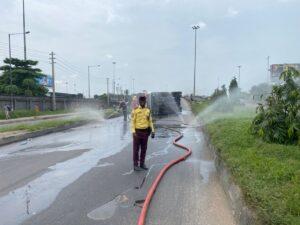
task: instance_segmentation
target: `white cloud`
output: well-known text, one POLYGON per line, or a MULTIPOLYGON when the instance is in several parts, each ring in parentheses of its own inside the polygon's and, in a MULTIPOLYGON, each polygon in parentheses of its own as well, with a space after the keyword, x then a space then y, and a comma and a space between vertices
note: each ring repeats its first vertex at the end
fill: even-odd
POLYGON ((232 17, 232 18, 237 16, 239 13, 239 11, 232 7, 229 7, 227 10, 227 12, 226 16, 228 17, 232 17))
POLYGON ((114 57, 110 54, 106 54, 106 58, 111 59, 114 57))

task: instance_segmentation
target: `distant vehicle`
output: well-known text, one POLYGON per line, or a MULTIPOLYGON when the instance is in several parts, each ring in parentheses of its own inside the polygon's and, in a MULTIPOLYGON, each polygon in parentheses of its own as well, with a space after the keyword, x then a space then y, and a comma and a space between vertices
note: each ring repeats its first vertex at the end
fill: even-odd
POLYGON ((160 116, 175 115, 181 112, 182 108, 181 106, 181 102, 182 92, 177 91, 179 92, 152 92, 148 94, 148 106, 151 110, 153 116, 160 116))
MULTIPOLYGON (((55 92, 56 99, 57 98, 74 98, 81 99, 83 98, 83 94, 80 93, 76 94, 71 94, 65 93, 55 92)), ((47 96, 48 95, 50 97, 52 97, 52 92, 48 92, 47 96)))

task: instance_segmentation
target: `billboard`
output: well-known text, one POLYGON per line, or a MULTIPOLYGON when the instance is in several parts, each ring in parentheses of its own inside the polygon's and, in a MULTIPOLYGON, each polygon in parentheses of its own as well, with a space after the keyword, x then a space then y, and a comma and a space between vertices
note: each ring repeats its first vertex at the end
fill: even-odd
POLYGON ((49 75, 43 75, 42 77, 37 79, 38 84, 48 87, 52 87, 53 83, 53 80, 51 76, 49 75))
POLYGON ((300 71, 300 63, 295 63, 293 64, 272 64, 270 70, 271 82, 274 83, 278 83, 280 82, 279 78, 282 72, 288 68, 286 67, 292 67, 299 71, 300 71))

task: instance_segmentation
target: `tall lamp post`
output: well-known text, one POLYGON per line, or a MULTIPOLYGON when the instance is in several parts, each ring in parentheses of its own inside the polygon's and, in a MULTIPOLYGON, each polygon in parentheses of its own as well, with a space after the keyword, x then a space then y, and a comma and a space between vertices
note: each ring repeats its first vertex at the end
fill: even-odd
POLYGON ((12 78, 11 63, 12 58, 11 53, 11 36, 16 35, 21 35, 21 34, 25 35, 30 33, 30 31, 28 31, 24 33, 23 32, 19 33, 10 33, 8 34, 9 48, 9 69, 10 85, 10 99, 12 109, 13 107, 13 97, 11 87, 12 89, 12 78))
POLYGON ((115 94, 116 90, 115 74, 115 70, 116 62, 112 62, 113 64, 113 94, 115 94))
POLYGON ((93 66, 88 66, 88 95, 90 99, 90 68, 99 67, 101 66, 99 65, 91 65, 93 66))
POLYGON ((238 79, 239 87, 241 85, 240 82, 240 77, 241 69, 241 65, 237 66, 238 68, 238 79))
POLYGON ((195 96, 196 92, 196 83, 195 85, 196 81, 196 57, 197 53, 196 55, 197 51, 197 30, 201 27, 198 25, 194 26, 192 28, 195 32, 195 42, 194 57, 194 70, 193 85, 193 96, 195 96))
POLYGON ((23 5, 22 3, 23 8, 22 6, 23 10, 23 31, 22 35, 23 34, 24 50, 24 60, 27 60, 26 44, 26 33, 28 32, 25 32, 25 28, 26 30, 25 25, 25 4, 24 0, 22 1, 23 5))

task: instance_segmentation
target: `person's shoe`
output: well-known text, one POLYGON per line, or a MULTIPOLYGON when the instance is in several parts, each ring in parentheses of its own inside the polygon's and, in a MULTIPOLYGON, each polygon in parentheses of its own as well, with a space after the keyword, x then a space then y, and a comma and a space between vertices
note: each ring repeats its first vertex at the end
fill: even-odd
POLYGON ((142 165, 139 167, 143 170, 148 170, 148 169, 145 164, 143 165, 142 165))
POLYGON ((140 167, 136 166, 134 166, 134 171, 142 171, 142 169, 140 167))

